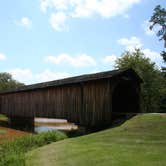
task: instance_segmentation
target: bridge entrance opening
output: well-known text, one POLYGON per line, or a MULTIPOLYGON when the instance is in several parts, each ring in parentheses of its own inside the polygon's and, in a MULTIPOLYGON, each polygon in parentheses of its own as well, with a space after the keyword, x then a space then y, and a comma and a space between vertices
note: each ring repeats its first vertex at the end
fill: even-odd
POLYGON ((112 110, 114 115, 125 116, 129 114, 130 115, 138 112, 139 110, 139 95, 137 89, 136 89, 137 87, 133 81, 129 80, 121 80, 115 88, 113 93, 112 100, 112 110))

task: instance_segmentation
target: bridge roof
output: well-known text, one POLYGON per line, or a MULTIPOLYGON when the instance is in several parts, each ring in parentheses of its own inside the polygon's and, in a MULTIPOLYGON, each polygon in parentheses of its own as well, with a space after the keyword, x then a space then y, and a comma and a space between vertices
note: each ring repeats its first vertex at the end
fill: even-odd
POLYGON ((49 87, 60 86, 69 84, 82 83, 84 82, 98 80, 107 78, 111 78, 122 75, 129 75, 139 82, 142 82, 142 80, 134 70, 130 68, 130 69, 119 70, 115 70, 102 72, 91 74, 87 74, 73 77, 65 78, 63 79, 46 82, 29 85, 19 87, 19 88, 12 89, 0 91, 0 94, 14 93, 19 92, 30 91, 34 90, 47 88, 49 87))

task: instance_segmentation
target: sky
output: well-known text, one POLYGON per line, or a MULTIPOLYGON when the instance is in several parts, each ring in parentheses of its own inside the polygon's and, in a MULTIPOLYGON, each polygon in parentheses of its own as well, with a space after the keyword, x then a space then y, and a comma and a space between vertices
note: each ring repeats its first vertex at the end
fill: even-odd
POLYGON ((156 63, 156 66, 161 67, 163 63, 160 53, 164 48, 163 41, 159 41, 156 35, 157 28, 151 32, 149 29, 149 20, 156 5, 160 5, 166 7, 166 0, 17 0, 13 1, 9 0, 0 0, 0 72, 7 72, 11 73, 14 79, 27 84, 49 81, 83 74, 87 74, 110 70, 114 69, 115 62, 125 50, 131 51, 135 48, 139 48, 144 52, 145 56, 151 59, 151 61, 156 63))

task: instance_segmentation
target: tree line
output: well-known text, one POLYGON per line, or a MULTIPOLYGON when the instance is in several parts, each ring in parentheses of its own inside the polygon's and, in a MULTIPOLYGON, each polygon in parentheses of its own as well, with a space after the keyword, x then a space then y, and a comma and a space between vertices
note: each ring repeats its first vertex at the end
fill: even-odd
POLYGON ((14 79, 13 79, 12 75, 6 72, 2 72, 1 74, 0 72, 0 89, 1 91, 4 90, 10 89, 17 88, 24 85, 25 84, 21 83, 18 81, 14 79))

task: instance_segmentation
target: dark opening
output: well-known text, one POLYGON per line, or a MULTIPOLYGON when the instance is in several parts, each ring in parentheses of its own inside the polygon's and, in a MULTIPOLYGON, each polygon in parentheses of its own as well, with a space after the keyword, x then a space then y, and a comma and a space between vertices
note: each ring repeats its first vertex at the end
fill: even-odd
POLYGON ((139 95, 137 89, 138 88, 134 82, 130 80, 122 80, 116 87, 113 93, 113 111, 114 114, 123 114, 123 115, 127 113, 138 113, 139 109, 139 95))

